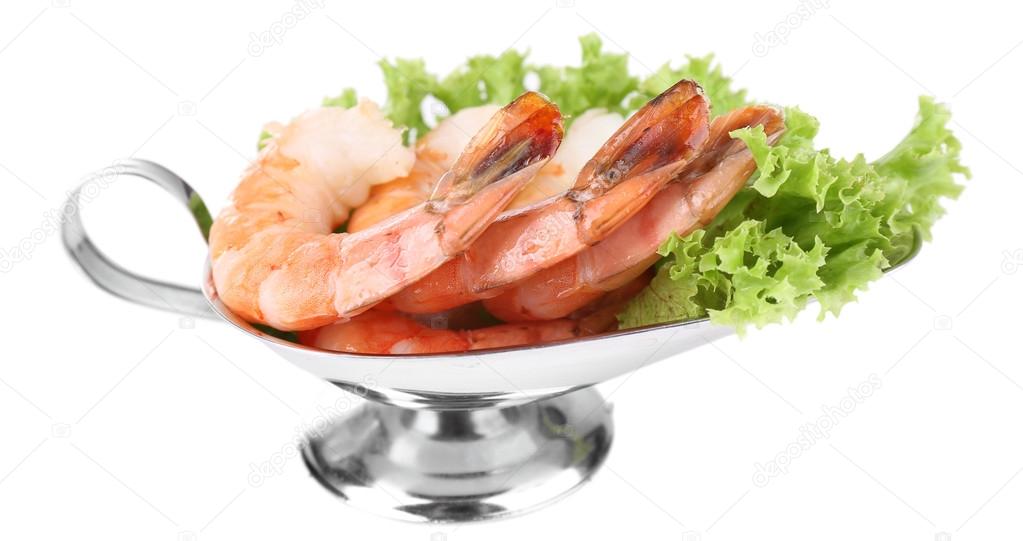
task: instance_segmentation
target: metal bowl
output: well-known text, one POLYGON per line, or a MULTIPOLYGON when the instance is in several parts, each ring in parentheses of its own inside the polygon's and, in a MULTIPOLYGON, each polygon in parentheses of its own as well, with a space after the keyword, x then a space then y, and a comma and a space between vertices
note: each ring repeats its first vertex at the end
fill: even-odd
MULTIPOLYGON (((206 261, 201 289, 165 283, 134 274, 107 258, 89 239, 78 212, 83 185, 69 195, 62 231, 63 242, 72 258, 99 287, 115 295, 143 305, 164 309, 168 306, 185 315, 222 319, 265 345, 295 365, 368 400, 356 412, 334 421, 330 429, 308 436, 303 451, 307 466, 323 485, 353 505, 398 518, 419 521, 468 521, 507 516, 541 506, 560 498, 590 478, 607 457, 613 433, 610 406, 591 387, 733 333, 704 319, 648 326, 548 344, 456 353, 419 355, 373 355, 331 352, 303 346, 265 333, 231 312, 219 299, 206 261)), ((143 178, 162 187, 190 210, 204 236, 208 231, 210 216, 199 195, 182 179, 157 163, 129 159, 104 172, 143 178)), ((916 256, 922 243, 919 235, 901 265, 916 256)))

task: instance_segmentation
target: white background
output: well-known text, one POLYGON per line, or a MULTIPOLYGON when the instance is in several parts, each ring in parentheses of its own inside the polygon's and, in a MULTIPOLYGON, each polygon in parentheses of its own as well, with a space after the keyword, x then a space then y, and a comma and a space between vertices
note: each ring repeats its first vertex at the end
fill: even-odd
MULTIPOLYGON (((91 2, 5 2, 0 15, 0 183, 0 249, 29 245, 32 254, 0 275, 4 341, 0 371, 0 538, 226 539, 297 538, 521 539, 550 537, 661 539, 1019 539, 1023 534, 1023 370, 1019 338, 1023 261, 1019 93, 1023 60, 1018 10, 1002 2, 971 2, 963 9, 897 2, 831 3, 800 12, 796 1, 662 5, 648 3, 538 2, 404 5, 387 1, 315 7, 301 20, 284 19, 294 2, 91 2), (262 122, 286 119, 348 85, 380 100, 384 89, 375 64, 380 56, 425 56, 433 69, 444 72, 469 54, 528 47, 537 62, 577 63, 577 35, 600 31, 609 49, 628 52, 637 75, 686 53, 713 53, 757 99, 801 106, 822 120, 821 142, 839 154, 878 157, 909 129, 920 93, 932 94, 950 104, 974 180, 935 231, 935 239, 907 269, 876 284, 839 318, 817 324, 813 317, 703 347, 602 387, 613 394, 618 433, 609 462, 588 487, 550 508, 508 521, 470 526, 420 526, 388 521, 348 508, 313 482, 297 458, 254 487, 249 469, 289 450, 297 431, 343 395, 219 322, 190 320, 120 301, 96 289, 71 266, 51 225, 66 192, 89 172, 128 155, 157 160, 186 178, 218 210, 253 151, 262 122), (771 461, 811 423, 874 373, 881 386, 764 488, 753 485, 754 464, 771 461), (253 56, 250 38, 287 21, 282 40, 253 56), (757 35, 784 33, 784 43, 754 54, 757 35)), ((184 283, 197 283, 205 251, 186 214, 154 187, 118 180, 87 207, 87 222, 103 248, 131 269, 184 283)))

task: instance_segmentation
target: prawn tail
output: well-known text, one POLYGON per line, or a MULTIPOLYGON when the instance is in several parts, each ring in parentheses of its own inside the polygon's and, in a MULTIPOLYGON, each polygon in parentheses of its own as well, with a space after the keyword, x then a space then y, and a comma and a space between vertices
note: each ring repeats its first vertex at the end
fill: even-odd
POLYGON ((636 212, 668 182, 700 154, 708 139, 710 106, 699 85, 691 80, 682 80, 660 94, 635 113, 584 167, 570 196, 580 204, 580 232, 587 244, 592 244, 602 238, 636 212))
POLYGON ((432 211, 444 214, 440 232, 445 250, 450 255, 460 253, 497 217, 555 153, 564 135, 561 113, 557 106, 539 93, 526 92, 494 115, 471 141, 451 169, 439 182, 428 204, 432 211))

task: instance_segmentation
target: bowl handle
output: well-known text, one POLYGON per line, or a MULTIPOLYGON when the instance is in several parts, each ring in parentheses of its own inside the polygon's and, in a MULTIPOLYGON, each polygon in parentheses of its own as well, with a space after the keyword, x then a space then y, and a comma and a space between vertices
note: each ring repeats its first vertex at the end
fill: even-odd
POLYGON ((112 261, 96 247, 83 226, 80 210, 84 195, 88 196, 90 185, 95 179, 116 175, 125 175, 143 178, 161 187, 188 208, 206 241, 212 221, 206 206, 198 194, 178 175, 156 163, 137 159, 129 159, 117 163, 91 176, 70 194, 63 210, 62 235, 63 244, 71 257, 97 286, 114 295, 136 303, 185 315, 209 318, 216 318, 200 289, 160 281, 135 274, 112 261))

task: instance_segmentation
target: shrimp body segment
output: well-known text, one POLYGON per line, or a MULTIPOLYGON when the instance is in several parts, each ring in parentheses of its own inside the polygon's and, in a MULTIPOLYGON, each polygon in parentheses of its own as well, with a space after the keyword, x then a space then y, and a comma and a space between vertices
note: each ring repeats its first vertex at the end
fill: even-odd
POLYGON ((272 130, 275 134, 251 166, 243 174, 242 179, 231 195, 231 204, 220 213, 211 228, 209 240, 213 277, 220 298, 237 314, 249 321, 266 322, 259 305, 260 287, 272 270, 299 247, 328 233, 347 219, 350 209, 366 201, 370 185, 382 183, 407 174, 414 162, 414 153, 401 145, 401 134, 373 102, 364 100, 352 108, 319 108, 304 113, 285 126, 275 125, 272 130))
POLYGON ((543 320, 563 317, 628 282, 654 264, 660 257, 655 251, 673 233, 683 236, 709 223, 744 185, 756 168, 752 154, 741 140, 731 138, 729 134, 736 129, 761 125, 772 143, 780 137, 784 129, 782 114, 772 107, 751 106, 720 116, 714 120, 706 149, 677 180, 665 188, 643 209, 601 243, 532 276, 484 303, 488 311, 503 321, 543 320))
MULTIPOLYGON (((287 160, 296 164, 290 168, 274 168, 271 173, 257 166, 249 171, 234 194, 234 205, 219 217, 210 236, 214 281, 226 305, 248 321, 268 324, 282 330, 305 330, 351 318, 425 275, 462 251, 493 221, 556 150, 563 134, 560 111, 540 94, 527 92, 495 114, 471 141, 448 172, 440 178, 432 198, 352 235, 329 233, 348 213, 337 206, 337 194, 301 172, 305 162, 286 156, 273 144, 265 149, 260 162, 287 160)), ((338 149, 328 148, 306 157, 307 162, 329 163, 338 149)), ((385 181, 408 174, 411 162, 380 175, 385 181)), ((355 132, 350 142, 357 145, 362 134, 355 132)), ((368 196, 368 188, 363 189, 362 201, 368 196)), ((381 152, 364 159, 378 158, 381 152)))
POLYGON ((462 255, 450 261, 393 297, 391 301, 397 309, 410 313, 432 313, 496 295, 504 288, 562 261, 599 242, 647 204, 659 191, 699 154, 708 136, 709 105, 698 85, 690 81, 680 81, 643 107, 612 135, 583 168, 572 188, 563 195, 498 220, 462 255))

